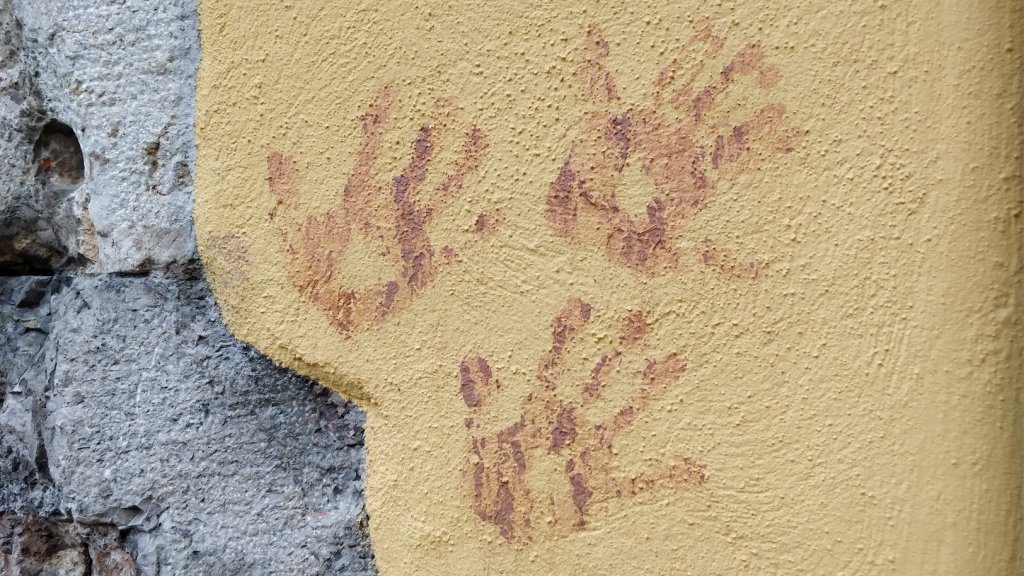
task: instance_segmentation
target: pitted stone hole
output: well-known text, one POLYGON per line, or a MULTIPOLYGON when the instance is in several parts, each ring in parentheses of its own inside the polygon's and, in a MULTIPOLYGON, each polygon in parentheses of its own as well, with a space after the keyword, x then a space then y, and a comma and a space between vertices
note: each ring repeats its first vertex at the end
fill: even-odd
POLYGON ((79 220, 75 211, 75 202, 79 202, 74 193, 85 179, 84 155, 76 133, 70 126, 56 119, 49 119, 39 130, 32 149, 32 164, 19 166, 25 173, 34 174, 34 180, 14 190, 6 181, 0 188, 3 202, 0 206, 0 276, 53 275, 56 269, 81 267, 90 257, 79 248, 79 220))
POLYGON ((58 190, 70 191, 80 185, 84 178, 84 156, 76 134, 71 127, 52 118, 42 129, 33 149, 33 157, 37 168, 36 177, 58 190))

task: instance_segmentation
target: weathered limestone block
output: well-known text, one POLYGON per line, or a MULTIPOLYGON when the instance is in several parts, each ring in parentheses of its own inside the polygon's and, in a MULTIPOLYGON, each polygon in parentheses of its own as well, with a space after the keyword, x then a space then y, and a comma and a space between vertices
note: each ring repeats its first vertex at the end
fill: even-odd
MULTIPOLYGON (((203 279, 102 276, 0 278, 2 396, 0 400, 0 472, 0 510, 73 518, 81 522, 111 524, 125 531, 127 548, 138 561, 140 574, 362 574, 372 571, 362 498, 362 413, 318 386, 281 369, 231 337, 221 322, 203 279)), ((11 529, 28 529, 11 517, 11 529)))
POLYGON ((12 260, 34 268, 55 266, 72 256, 91 271, 135 271, 184 262, 195 253, 191 220, 193 98, 198 45, 195 0, 160 2, 137 0, 122 2, 7 0, 0 4, 0 35, 5 40, 0 56, 0 220, 0 261, 12 260), (80 155, 66 172, 62 158, 80 155))
POLYGON ((67 196, 60 191, 44 190, 42 175, 35 164, 36 141, 41 135, 45 121, 42 115, 42 104, 30 66, 23 57, 24 42, 21 25, 9 0, 3 0, 0 4, 0 265, 7 270, 20 273, 47 271, 58 265, 67 258, 69 239, 58 237, 58 232, 69 218, 67 196))

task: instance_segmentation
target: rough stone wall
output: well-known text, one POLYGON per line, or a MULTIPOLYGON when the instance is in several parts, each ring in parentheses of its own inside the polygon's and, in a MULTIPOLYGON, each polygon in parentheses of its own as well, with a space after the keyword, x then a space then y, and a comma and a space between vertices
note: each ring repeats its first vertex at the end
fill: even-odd
POLYGON ((231 337, 223 324, 196 259, 191 219, 195 72, 199 57, 195 0, 0 0, 0 417, 0 574, 365 574, 373 571, 362 496, 362 412, 313 383, 282 369, 231 337))

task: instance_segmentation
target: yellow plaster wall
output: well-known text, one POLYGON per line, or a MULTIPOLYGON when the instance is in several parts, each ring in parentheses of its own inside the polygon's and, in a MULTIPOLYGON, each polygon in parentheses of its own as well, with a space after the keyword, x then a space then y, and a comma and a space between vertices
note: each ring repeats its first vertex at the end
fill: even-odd
POLYGON ((445 2, 201 1, 202 58, 197 96, 197 240, 219 303, 232 332, 274 359, 360 402, 367 409, 368 503, 373 548, 382 574, 790 574, 1011 575, 1020 571, 1020 416, 1021 20, 1020 2, 717 2, 711 3, 445 2))

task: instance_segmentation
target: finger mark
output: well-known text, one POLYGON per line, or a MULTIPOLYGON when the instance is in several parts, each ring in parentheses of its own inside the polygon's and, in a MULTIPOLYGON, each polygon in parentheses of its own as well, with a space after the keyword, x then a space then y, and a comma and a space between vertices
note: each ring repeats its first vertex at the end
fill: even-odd
POLYGON ((272 150, 267 157, 267 180, 270 191, 274 198, 274 205, 269 214, 269 219, 274 220, 280 207, 283 206, 287 209, 293 208, 297 202, 301 179, 297 161, 294 158, 272 150))
POLYGON ((549 189, 546 204, 546 215, 556 234, 563 237, 571 235, 577 220, 577 202, 575 196, 575 189, 577 185, 577 177, 571 166, 571 155, 564 162, 556 179, 549 189))
POLYGON ((599 399, 609 376, 617 369, 620 364, 621 358, 621 352, 617 350, 613 350, 610 354, 603 354, 591 372, 591 379, 584 387, 582 391, 582 396, 585 404, 589 404, 599 399))
POLYGON ((609 52, 609 45, 597 25, 591 25, 588 30, 584 50, 584 57, 576 72, 575 76, 581 87, 585 98, 595 103, 610 102, 619 99, 613 78, 604 65, 609 52))
POLYGON ((560 454, 562 450, 576 439, 577 435, 575 408, 572 404, 562 404, 555 417, 554 425, 551 431, 551 441, 549 451, 555 454, 560 454))
POLYGON ((391 111, 395 98, 395 91, 389 84, 380 89, 361 117, 362 139, 343 191, 343 196, 347 210, 353 219, 365 231, 372 229, 372 224, 378 217, 380 198, 380 190, 371 184, 376 174, 376 165, 380 153, 385 126, 390 121, 391 111))
POLYGON ((647 384, 641 391, 642 400, 653 399, 654 391, 660 390, 679 377, 687 368, 687 360, 674 352, 669 354, 660 361, 649 361, 643 373, 643 378, 647 384))
POLYGON ((670 353, 660 361, 648 361, 647 365, 641 375, 643 383, 634 398, 617 412, 612 419, 611 430, 613 435, 630 426, 638 415, 648 409, 652 401, 659 397, 667 390, 668 386, 679 378, 685 371, 687 366, 686 359, 675 353, 670 353))
POLYGON ((413 142, 413 155, 409 162, 400 174, 393 180, 394 201, 396 205, 413 202, 411 195, 425 179, 433 151, 432 130, 430 124, 424 124, 420 128, 413 142))
POLYGON ((381 315, 383 316, 388 314, 395 301, 395 298, 399 291, 399 284, 393 280, 387 283, 384 292, 384 297, 381 306, 381 315))
POLYGON ((756 260, 742 263, 737 261, 730 250, 720 247, 709 238, 705 238, 698 247, 699 256, 704 265, 715 270, 729 280, 742 279, 754 280, 758 278, 767 265, 763 262, 756 260))
POLYGON ((583 474, 575 471, 575 460, 569 460, 566 465, 566 472, 572 491, 571 497, 578 514, 577 526, 584 524, 584 519, 588 505, 593 497, 594 493, 587 484, 583 474))
POLYGON ((445 205, 453 199, 461 190, 467 177, 479 170, 482 158, 488 147, 486 136, 482 130, 474 125, 467 132, 463 141, 462 149, 459 160, 451 174, 447 175, 438 186, 435 195, 435 202, 437 209, 445 205))
POLYGON ((467 408, 480 408, 493 391, 501 386, 497 380, 492 379, 492 371, 485 358, 478 356, 468 356, 460 363, 460 391, 467 408))
POLYGON ((433 276, 433 251, 430 239, 426 231, 425 212, 418 210, 413 197, 415 191, 425 178, 433 148, 430 126, 425 124, 421 128, 413 144, 413 156, 408 165, 393 181, 393 200, 396 223, 395 237, 400 249, 400 254, 402 261, 402 277, 406 285, 415 293, 425 286, 433 276))
POLYGON ((473 229, 474 233, 484 237, 493 236, 504 222, 504 213, 499 209, 495 210, 480 212, 474 222, 473 229))
POLYGON ((588 321, 591 315, 591 306, 580 299, 575 297, 569 299, 563 308, 555 318, 553 322, 552 335, 552 347, 545 355, 540 364, 538 379, 545 384, 545 388, 552 389, 556 386, 557 370, 565 353, 566 347, 588 321))

